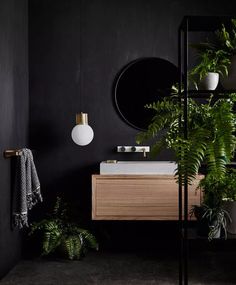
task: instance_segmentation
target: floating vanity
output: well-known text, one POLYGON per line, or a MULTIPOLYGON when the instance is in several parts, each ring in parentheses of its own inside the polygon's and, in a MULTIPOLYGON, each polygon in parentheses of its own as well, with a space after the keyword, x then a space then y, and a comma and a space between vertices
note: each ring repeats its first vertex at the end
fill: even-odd
MULTIPOLYGON (((133 162, 133 169, 130 162, 114 163, 106 169, 101 164, 101 175, 92 175, 92 219, 95 220, 178 220, 178 185, 174 177, 173 172, 176 167, 175 163, 167 164, 167 162, 162 162, 160 167, 160 162, 156 162, 156 165, 149 162, 133 162), (163 171, 159 174, 153 175, 152 165, 155 165, 155 174, 157 172, 157 166, 161 168, 158 171, 163 171), (143 164, 146 167, 142 168, 143 164), (127 171, 124 175, 124 170, 127 171)), ((189 196, 188 200, 189 208, 193 205, 199 205, 201 202, 201 196, 202 194, 200 190, 196 191, 199 181, 204 177, 199 175, 192 185, 189 188, 189 196)))

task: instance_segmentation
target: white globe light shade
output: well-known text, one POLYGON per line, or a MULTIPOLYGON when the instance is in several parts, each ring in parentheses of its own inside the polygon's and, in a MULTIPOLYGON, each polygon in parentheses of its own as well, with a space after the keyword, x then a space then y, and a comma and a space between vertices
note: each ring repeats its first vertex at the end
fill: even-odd
POLYGON ((71 134, 73 142, 81 146, 83 146, 87 145, 93 140, 94 134, 93 130, 89 125, 85 124, 79 124, 73 127, 71 134))

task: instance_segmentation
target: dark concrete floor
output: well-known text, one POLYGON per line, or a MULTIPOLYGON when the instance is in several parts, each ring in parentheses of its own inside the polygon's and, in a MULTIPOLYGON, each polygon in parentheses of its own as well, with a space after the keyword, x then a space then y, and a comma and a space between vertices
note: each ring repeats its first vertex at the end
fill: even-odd
MULTIPOLYGON (((23 260, 11 270, 7 276, 0 282, 1 285, 160 285, 174 285, 178 284, 178 259, 168 254, 153 252, 101 252, 91 252, 81 261, 68 261, 60 259, 43 259, 39 258, 31 260, 23 260)), ((211 285, 236 285, 236 277, 235 262, 236 252, 227 251, 227 252, 205 252, 196 252, 190 256, 189 273, 189 284, 200 285, 210 284, 211 285)))

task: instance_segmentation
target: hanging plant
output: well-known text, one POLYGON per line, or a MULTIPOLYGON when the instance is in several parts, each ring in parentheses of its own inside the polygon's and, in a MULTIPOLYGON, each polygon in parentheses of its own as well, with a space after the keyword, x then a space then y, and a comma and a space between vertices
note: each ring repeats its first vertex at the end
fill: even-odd
POLYGON ((183 138, 183 107, 180 106, 179 99, 175 96, 164 98, 162 101, 147 105, 146 108, 152 109, 156 113, 146 131, 138 134, 136 140, 138 144, 148 140, 154 137, 154 143, 151 150, 152 154, 156 156, 164 148, 170 149, 174 151, 178 167, 175 174, 177 179, 184 185, 185 178, 190 185, 193 179, 195 179, 201 165, 204 162, 207 168, 207 172, 222 178, 226 170, 226 166, 231 160, 234 154, 236 143, 235 131, 236 129, 236 118, 232 108, 236 98, 236 94, 230 94, 228 100, 224 99, 220 99, 215 102, 210 98, 207 104, 200 104, 192 99, 188 99, 188 139, 183 138), (159 138, 160 132, 165 133, 159 138))

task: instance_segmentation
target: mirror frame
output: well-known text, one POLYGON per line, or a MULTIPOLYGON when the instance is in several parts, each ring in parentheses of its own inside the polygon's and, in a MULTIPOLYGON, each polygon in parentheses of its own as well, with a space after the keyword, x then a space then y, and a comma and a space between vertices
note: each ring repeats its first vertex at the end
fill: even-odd
MULTIPOLYGON (((118 112, 119 115, 125 123, 126 123, 130 126, 140 131, 146 131, 147 129, 137 126, 128 120, 123 113, 122 113, 118 103, 117 92, 119 83, 122 77, 130 67, 134 65, 139 62, 141 62, 144 60, 162 60, 167 62, 171 65, 176 68, 176 72, 178 77, 178 67, 174 64, 166 59, 157 57, 142 57, 134 60, 125 65, 120 71, 115 78, 114 83, 113 94, 113 98, 115 107, 118 112)), ((178 79, 178 78, 179 77, 175 78, 178 79)))

